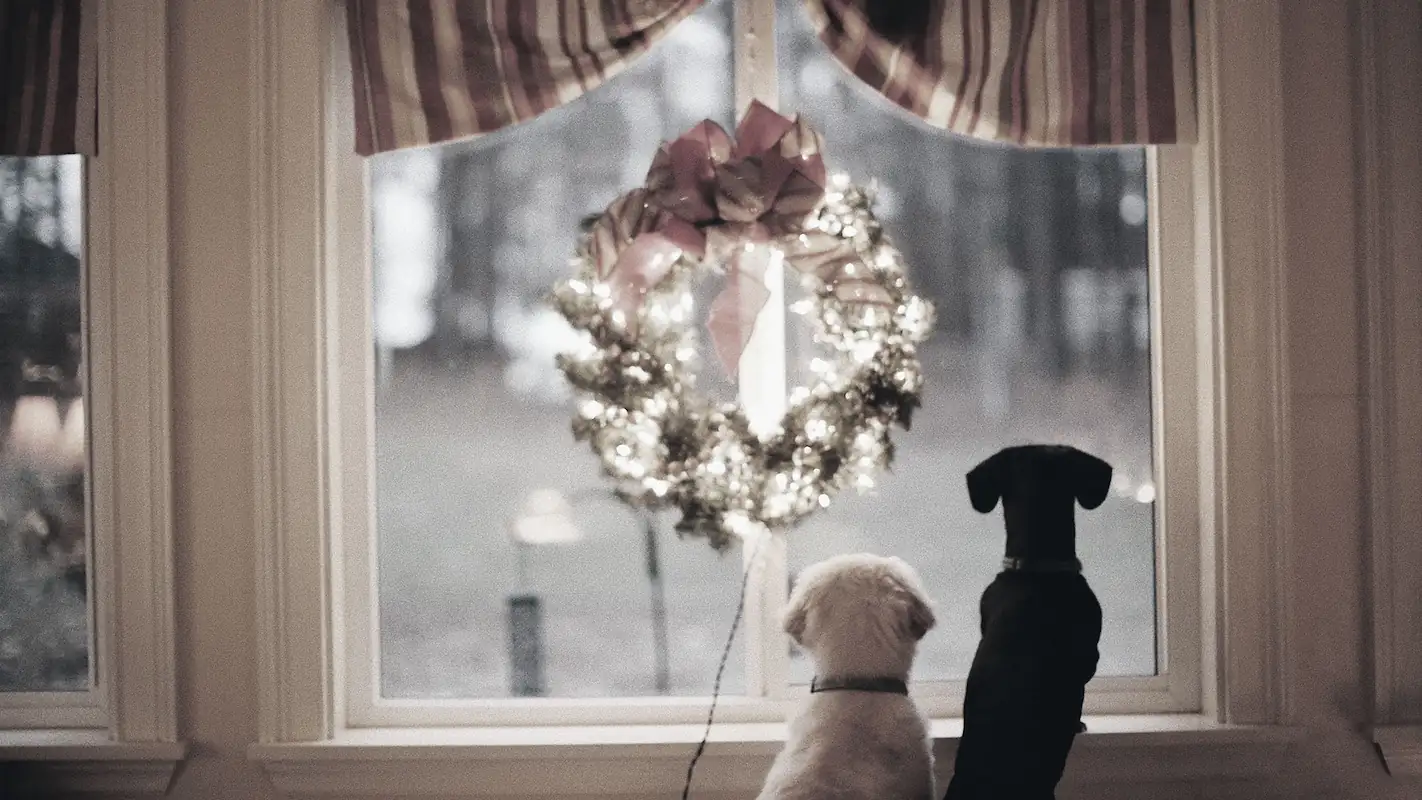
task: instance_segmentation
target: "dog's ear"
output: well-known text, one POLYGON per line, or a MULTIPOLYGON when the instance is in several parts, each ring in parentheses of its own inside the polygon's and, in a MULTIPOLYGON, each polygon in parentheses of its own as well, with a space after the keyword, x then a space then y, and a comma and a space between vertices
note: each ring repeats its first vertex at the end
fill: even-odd
POLYGON ((915 641, 920 640, 936 625, 936 617, 932 605, 925 595, 914 571, 908 564, 898 557, 889 557, 902 571, 902 575, 896 575, 892 578, 897 588, 898 600, 902 603, 905 629, 915 641))
POLYGON ((1091 510, 1100 506, 1108 495, 1111 483, 1113 468, 1109 463, 1093 455, 1078 450, 1073 452, 1069 466, 1071 473, 1072 490, 1077 500, 1084 509, 1091 510))
POLYGON ((792 593, 782 618, 782 625, 785 632, 797 645, 804 646, 803 638, 806 628, 809 603, 808 590, 798 593, 792 593))
POLYGON ((985 514, 991 512, 996 506, 1002 494, 1002 478, 1004 453, 1000 452, 983 461, 967 474, 966 481, 971 504, 976 511, 985 514))
POLYGON ((920 640, 936 625, 936 617, 932 607, 918 592, 909 592, 907 619, 908 631, 915 641, 920 640))

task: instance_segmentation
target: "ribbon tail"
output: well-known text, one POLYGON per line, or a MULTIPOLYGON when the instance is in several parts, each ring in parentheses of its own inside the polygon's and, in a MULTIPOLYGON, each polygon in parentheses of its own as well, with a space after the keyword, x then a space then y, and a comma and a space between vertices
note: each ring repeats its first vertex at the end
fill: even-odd
POLYGON ((837 273, 841 265, 856 258, 857 254, 852 242, 830 234, 818 231, 809 231, 781 244, 787 263, 800 273, 814 275, 822 280, 828 281, 837 273))
POLYGON ((739 361, 751 337, 759 313, 771 296, 764 284, 764 277, 755 270, 742 268, 742 259, 737 255, 726 279, 726 285, 710 306, 706 325, 717 356, 727 374, 733 378, 738 377, 739 361))

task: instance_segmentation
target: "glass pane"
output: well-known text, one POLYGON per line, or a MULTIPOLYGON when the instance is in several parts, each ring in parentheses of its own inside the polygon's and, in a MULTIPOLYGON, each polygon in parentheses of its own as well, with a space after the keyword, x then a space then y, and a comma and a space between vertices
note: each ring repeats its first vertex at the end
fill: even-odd
POLYGON ((82 156, 0 158, 0 691, 82 690, 89 686, 90 629, 86 569, 89 546, 86 495, 87 464, 82 282, 82 156))
MULTIPOLYGON (((380 678, 385 697, 708 695, 737 600, 741 563, 736 555, 719 557, 699 541, 677 541, 668 518, 645 520, 613 500, 590 451, 570 435, 572 404, 553 357, 577 339, 543 297, 567 273, 582 216, 600 211, 616 196, 641 184, 657 145, 706 117, 732 123, 730 2, 718 0, 679 26, 646 57, 594 93, 525 125, 475 140, 372 159, 375 345, 377 349, 376 432, 380 678)), ((722 687, 738 692, 744 679, 735 653, 722 687)))
MULTIPOLYGON (((939 606, 938 627, 921 643, 916 679, 964 679, 979 638, 978 597, 999 569, 1004 547, 1002 514, 978 515, 969 505, 963 475, 980 461, 1008 444, 1051 441, 1071 443, 1110 461, 1116 468, 1114 494, 1098 511, 1077 511, 1078 553, 1105 613, 1100 675, 1148 675, 1156 673, 1155 570, 1147 271, 1146 170, 1143 150, 1024 150, 953 137, 909 117, 846 72, 818 40, 796 1, 781 0, 778 26, 780 81, 784 109, 801 111, 826 137, 829 165, 879 189, 877 212, 911 266, 915 289, 939 307, 938 331, 920 351, 927 379, 923 408, 914 416, 912 432, 898 435, 897 461, 874 495, 841 498, 829 512, 791 533, 791 571, 838 552, 865 550, 902 556, 919 570, 939 606)), ((803 367, 814 348, 802 326, 792 326, 792 386, 809 378, 803 367)), ((807 683, 812 665, 795 653, 791 675, 807 683)))

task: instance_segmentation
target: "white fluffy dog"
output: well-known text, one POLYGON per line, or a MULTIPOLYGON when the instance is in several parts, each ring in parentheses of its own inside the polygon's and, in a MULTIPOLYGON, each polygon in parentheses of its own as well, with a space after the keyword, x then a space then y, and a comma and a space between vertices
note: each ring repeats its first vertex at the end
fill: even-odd
POLYGON ((900 558, 857 554, 833 557, 805 569, 793 590, 784 619, 784 630, 813 657, 817 672, 809 700, 789 727, 787 744, 773 763, 759 798, 763 800, 815 800, 871 798, 875 800, 935 800, 932 753, 926 720, 908 695, 906 685, 919 640, 936 624, 933 609, 916 572, 900 558))

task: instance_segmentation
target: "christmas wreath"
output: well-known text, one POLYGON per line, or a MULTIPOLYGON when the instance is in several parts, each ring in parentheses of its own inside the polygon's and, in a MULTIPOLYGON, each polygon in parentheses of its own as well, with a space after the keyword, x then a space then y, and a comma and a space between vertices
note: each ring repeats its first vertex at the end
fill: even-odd
POLYGON ((679 533, 705 537, 717 551, 760 528, 786 529, 828 505, 839 488, 872 488, 874 473, 892 463, 891 426, 908 428, 924 382, 915 348, 933 328, 933 307, 909 289, 902 260, 872 212, 872 193, 840 176, 826 177, 820 136, 796 117, 787 118, 758 103, 751 106, 733 138, 708 120, 659 149, 644 185, 621 196, 590 222, 573 263, 577 275, 556 285, 552 296, 559 311, 584 336, 581 349, 558 356, 558 366, 579 395, 573 430, 576 438, 590 443, 623 500, 635 506, 680 510, 679 533), (715 403, 696 390, 697 329, 691 286, 709 271, 723 278, 723 287, 708 309, 706 324, 716 356, 733 377, 767 293, 761 257, 778 258, 800 275, 808 298, 791 307, 814 318, 815 339, 829 354, 812 362, 817 382, 791 391, 786 415, 773 430, 755 432, 740 403, 715 403))

